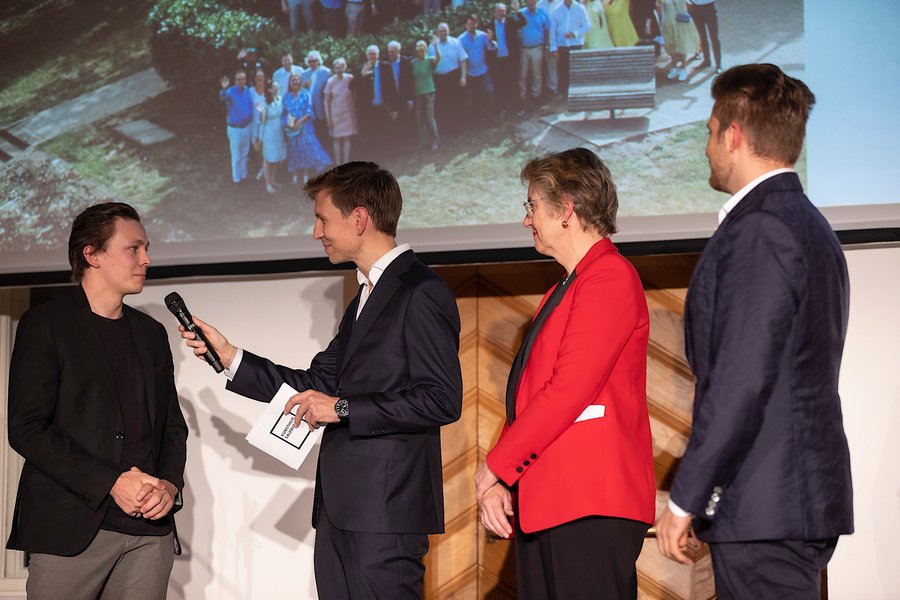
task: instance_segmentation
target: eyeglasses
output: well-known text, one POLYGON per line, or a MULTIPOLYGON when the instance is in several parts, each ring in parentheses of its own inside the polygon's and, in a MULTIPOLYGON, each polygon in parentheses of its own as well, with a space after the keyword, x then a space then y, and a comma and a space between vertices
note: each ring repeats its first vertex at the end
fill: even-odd
POLYGON ((526 200, 523 204, 527 217, 533 217, 535 209, 535 203, 531 200, 526 200))

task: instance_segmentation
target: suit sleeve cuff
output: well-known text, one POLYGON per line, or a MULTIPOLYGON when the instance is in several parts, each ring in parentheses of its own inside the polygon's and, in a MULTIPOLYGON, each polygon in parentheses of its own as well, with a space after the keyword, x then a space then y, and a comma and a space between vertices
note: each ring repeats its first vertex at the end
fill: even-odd
POLYGON ((668 507, 671 513, 678 517, 692 517, 694 516, 680 507, 670 498, 668 501, 668 507))

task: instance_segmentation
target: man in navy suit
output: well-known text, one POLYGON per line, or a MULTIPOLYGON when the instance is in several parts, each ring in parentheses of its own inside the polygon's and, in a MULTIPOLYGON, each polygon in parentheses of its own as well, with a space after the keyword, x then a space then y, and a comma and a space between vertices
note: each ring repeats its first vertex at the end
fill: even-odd
MULTIPOLYGON (((313 123, 317 139, 325 147, 330 147, 330 136, 328 130, 324 99, 324 90, 331 73, 330 69, 322 65, 322 57, 319 51, 313 50, 307 54, 306 63, 308 68, 301 73, 301 84, 310 81, 310 92, 313 109, 313 123)), ((283 97, 287 90, 280 91, 283 97)))
POLYGON ((657 523, 657 538, 662 554, 684 563, 690 523, 698 538, 710 544, 719 598, 819 598, 819 576, 834 551, 839 536, 853 532, 852 495, 848 444, 843 430, 838 378, 848 316, 849 284, 845 260, 839 242, 825 219, 804 194, 793 165, 799 157, 814 96, 802 81, 789 77, 772 64, 736 66, 717 77, 711 89, 715 102, 709 122, 708 156, 711 187, 733 195, 719 212, 719 227, 706 246, 690 282, 685 309, 686 354, 696 377, 692 434, 672 486, 669 503, 657 523))
MULTIPOLYGON (((402 201, 399 186, 392 175, 371 162, 348 162, 311 179, 304 188, 315 204, 314 238, 321 241, 331 263, 355 262, 360 290, 346 310, 336 336, 305 371, 288 368, 231 345, 217 330, 195 318, 228 369, 228 390, 268 403, 284 381, 302 392, 286 403, 285 412, 297 405, 296 424, 303 417, 312 428, 327 425, 321 442, 312 520, 317 530, 314 554, 315 573, 319 599, 422 598, 427 535, 444 532, 440 426, 456 421, 461 414, 462 384, 458 353, 460 322, 454 295, 440 277, 418 260, 407 245, 396 245, 395 237, 402 201)), ((197 355, 205 352, 205 344, 182 332, 197 355)))

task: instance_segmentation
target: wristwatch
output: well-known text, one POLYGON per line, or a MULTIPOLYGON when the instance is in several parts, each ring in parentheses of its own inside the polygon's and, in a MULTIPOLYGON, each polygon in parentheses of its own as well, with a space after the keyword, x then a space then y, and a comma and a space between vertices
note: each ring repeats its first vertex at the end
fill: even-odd
POLYGON ((349 409, 349 402, 347 398, 339 398, 334 405, 334 409, 339 418, 345 418, 349 417, 350 410, 349 409))

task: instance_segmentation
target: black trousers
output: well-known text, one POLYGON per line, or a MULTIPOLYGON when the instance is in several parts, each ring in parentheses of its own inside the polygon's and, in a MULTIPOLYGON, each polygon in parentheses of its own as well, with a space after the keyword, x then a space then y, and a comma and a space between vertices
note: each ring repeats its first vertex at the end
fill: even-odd
POLYGON ((422 559, 430 546, 426 534, 387 534, 344 531, 334 527, 323 508, 318 517, 314 550, 314 570, 319 600, 422 600, 425 568, 422 559))
POLYGON ((516 109, 519 104, 518 75, 519 67, 519 60, 518 56, 509 56, 502 58, 497 58, 493 63, 490 71, 493 81, 495 89, 496 105, 499 110, 506 110, 511 111, 516 109))
POLYGON ((702 50, 705 62, 711 62, 710 45, 710 39, 712 44, 712 50, 716 67, 721 67, 721 50, 718 31, 718 25, 717 10, 715 2, 709 4, 699 5, 690 4, 689 9, 690 13, 700 37, 702 50))
POLYGON ((517 528, 514 539, 519 600, 560 600, 637 599, 637 576, 635 563, 641 551, 649 524, 624 519, 601 517, 588 517, 527 535, 517 528))
POLYGON ((452 133, 457 131, 461 120, 461 116, 465 109, 465 91, 460 85, 461 69, 455 69, 445 74, 434 74, 433 78, 436 91, 435 96, 435 118, 442 138, 451 137, 452 133))
POLYGON ((557 90, 563 97, 567 98, 570 80, 570 52, 574 50, 580 50, 584 46, 579 45, 575 46, 562 46, 558 47, 558 53, 559 55, 557 67, 557 77, 558 85, 557 90))
POLYGON ((819 600, 819 576, 831 557, 837 544, 837 537, 825 540, 807 541, 789 540, 737 543, 710 543, 717 594, 720 600, 740 600, 744 599, 759 600, 819 600))

